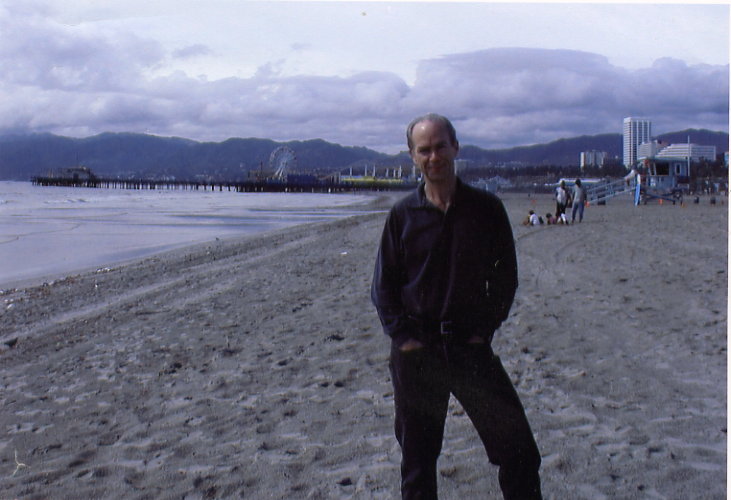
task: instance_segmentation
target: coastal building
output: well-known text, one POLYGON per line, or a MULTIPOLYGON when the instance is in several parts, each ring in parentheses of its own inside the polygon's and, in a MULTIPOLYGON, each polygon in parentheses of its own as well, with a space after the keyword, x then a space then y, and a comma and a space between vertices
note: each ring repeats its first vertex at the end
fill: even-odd
POLYGON ((637 155, 637 160, 642 160, 650 158, 654 158, 662 149, 669 145, 660 140, 651 140, 653 141, 644 142, 638 146, 637 155))
POLYGON ((703 159, 713 162, 716 158, 716 147, 689 143, 668 144, 660 140, 642 143, 638 148, 638 154, 637 159, 640 161, 647 159, 660 158, 680 158, 686 161, 697 162, 703 159))
POLYGON ((630 168, 635 165, 638 159, 638 148, 642 143, 651 142, 651 122, 648 118, 626 117, 623 123, 623 162, 626 167, 630 168))
POLYGON ((609 153, 601 151, 591 150, 593 151, 580 152, 580 166, 581 168, 593 166, 598 167, 604 166, 605 162, 609 155, 609 153))
POLYGON ((697 162, 703 159, 710 161, 714 161, 716 158, 716 146, 711 146, 701 145, 690 143, 680 143, 678 144, 671 144, 658 151, 655 156, 657 158, 681 158, 690 159, 691 162, 697 162))

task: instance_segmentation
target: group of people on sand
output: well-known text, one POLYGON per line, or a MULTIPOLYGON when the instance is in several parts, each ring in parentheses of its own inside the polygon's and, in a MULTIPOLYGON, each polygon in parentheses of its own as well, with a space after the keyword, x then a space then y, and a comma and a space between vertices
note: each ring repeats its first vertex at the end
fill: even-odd
POLYGON ((528 216, 523 220, 523 225, 560 224, 571 224, 575 223, 578 212, 579 223, 583 221, 584 208, 587 201, 587 196, 586 189, 583 187, 580 179, 576 179, 571 193, 562 179, 555 191, 556 210, 555 214, 550 213, 546 213, 545 220, 530 209, 528 216), (569 206, 572 206, 571 221, 569 222, 566 211, 569 206))

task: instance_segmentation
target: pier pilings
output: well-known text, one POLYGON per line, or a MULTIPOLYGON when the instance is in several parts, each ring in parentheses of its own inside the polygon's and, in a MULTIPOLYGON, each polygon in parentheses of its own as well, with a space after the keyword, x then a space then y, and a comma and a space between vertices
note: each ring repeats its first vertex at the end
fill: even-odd
POLYGON ((215 181, 136 179, 124 179, 91 177, 87 178, 73 177, 49 177, 37 176, 30 179, 34 185, 45 186, 77 187, 140 190, 180 190, 203 191, 234 191, 242 193, 253 193, 257 192, 268 193, 282 192, 303 193, 337 193, 361 191, 383 191, 406 190, 414 187, 414 184, 405 182, 386 182, 378 180, 357 183, 349 182, 319 181, 294 182, 266 180, 248 181, 215 181))

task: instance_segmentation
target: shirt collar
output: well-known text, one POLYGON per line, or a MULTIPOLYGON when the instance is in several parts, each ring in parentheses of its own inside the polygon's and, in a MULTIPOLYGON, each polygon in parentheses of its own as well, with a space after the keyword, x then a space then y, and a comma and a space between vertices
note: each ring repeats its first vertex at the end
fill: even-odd
MULTIPOLYGON (((428 200, 425 193, 425 183, 422 181, 418 186, 416 190, 416 201, 415 206, 426 208, 428 207, 431 208, 435 207, 428 200)), ((460 178, 456 176, 455 192, 454 197, 451 202, 451 206, 457 204, 462 195, 464 191, 464 185, 460 178)))

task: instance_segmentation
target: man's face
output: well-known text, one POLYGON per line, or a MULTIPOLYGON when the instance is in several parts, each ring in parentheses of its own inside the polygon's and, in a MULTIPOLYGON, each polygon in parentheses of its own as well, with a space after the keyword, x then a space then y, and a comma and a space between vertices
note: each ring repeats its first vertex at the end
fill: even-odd
POLYGON ((428 183, 449 183, 455 178, 454 161, 458 153, 459 148, 458 144, 453 144, 445 127, 439 123, 428 121, 422 121, 415 125, 411 134, 413 147, 410 153, 414 164, 419 168, 428 183))

